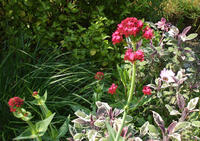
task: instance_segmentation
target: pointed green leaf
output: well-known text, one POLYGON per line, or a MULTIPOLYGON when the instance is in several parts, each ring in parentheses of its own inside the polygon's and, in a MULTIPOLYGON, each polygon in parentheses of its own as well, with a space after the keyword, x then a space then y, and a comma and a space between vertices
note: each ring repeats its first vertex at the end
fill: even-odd
POLYGON ((56 113, 53 114, 47 118, 43 120, 36 123, 36 131, 38 132, 39 136, 43 136, 47 129, 53 118, 55 114, 56 113))
POLYGON ((60 137, 64 137, 65 135, 68 131, 69 127, 70 115, 69 115, 61 127, 59 128, 59 132, 57 137, 55 138, 59 139, 60 137))
POLYGON ((33 133, 30 127, 28 128, 22 133, 17 137, 12 140, 20 140, 29 139, 33 139, 37 137, 37 135, 33 134, 33 133))
POLYGON ((109 133, 110 138, 113 140, 115 140, 116 134, 115 130, 112 128, 110 124, 106 121, 106 126, 109 133))

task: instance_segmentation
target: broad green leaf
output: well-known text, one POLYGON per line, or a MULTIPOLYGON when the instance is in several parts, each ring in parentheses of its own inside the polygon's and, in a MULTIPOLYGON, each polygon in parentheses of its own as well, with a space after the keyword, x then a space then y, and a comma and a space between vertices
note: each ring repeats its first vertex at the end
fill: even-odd
POLYGON ((39 136, 43 136, 47 129, 53 118, 55 114, 56 113, 53 114, 47 118, 43 120, 36 123, 36 131, 38 132, 39 136))
POLYGON ((174 130, 174 132, 178 132, 183 130, 189 127, 190 126, 190 122, 178 122, 175 127, 174 130))
POLYGON ((64 137, 65 135, 68 131, 69 127, 70 115, 69 115, 61 127, 59 128, 59 132, 57 137, 55 138, 59 139, 60 137, 64 137))
POLYGON ((186 40, 191 40, 197 37, 199 35, 196 33, 191 33, 193 34, 189 34, 186 38, 185 40, 188 41, 186 40))
POLYGON ((200 127, 200 121, 192 121, 192 126, 199 127, 200 127))
POLYGON ((90 51, 90 55, 93 56, 95 55, 97 51, 95 50, 97 49, 91 49, 90 51))
POLYGON ((196 97, 196 98, 191 99, 188 104, 187 106, 188 110, 193 110, 196 106, 198 102, 199 98, 200 97, 196 97))
POLYGON ((30 127, 28 128, 22 133, 17 137, 12 140, 20 140, 29 139, 33 139, 37 137, 37 135, 33 134, 33 133, 30 127))

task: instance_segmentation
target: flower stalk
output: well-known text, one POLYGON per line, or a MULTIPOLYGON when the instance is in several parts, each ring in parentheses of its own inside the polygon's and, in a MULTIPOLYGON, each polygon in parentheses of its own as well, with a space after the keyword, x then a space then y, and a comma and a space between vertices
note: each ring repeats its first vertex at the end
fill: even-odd
MULTIPOLYGON (((124 112, 122 120, 122 123, 118 131, 116 136, 115 141, 118 141, 120 136, 125 123, 125 119, 128 112, 129 108, 133 95, 133 94, 135 87, 136 72, 136 61, 134 61, 132 67, 132 72, 131 81, 131 85, 128 97, 127 103, 124 108, 124 112)), ((133 47, 135 51, 135 44, 133 47)))

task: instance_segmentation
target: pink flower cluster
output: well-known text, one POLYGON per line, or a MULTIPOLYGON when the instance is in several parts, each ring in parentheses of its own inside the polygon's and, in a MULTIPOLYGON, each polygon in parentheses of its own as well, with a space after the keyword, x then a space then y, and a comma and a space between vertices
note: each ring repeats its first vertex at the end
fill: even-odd
POLYGON ((95 79, 100 80, 102 80, 104 77, 104 73, 102 72, 97 72, 95 76, 95 79))
POLYGON ((23 105, 24 101, 24 100, 18 97, 12 97, 14 98, 10 98, 8 104, 10 106, 10 110, 11 112, 15 112, 17 108, 21 107, 23 105))
POLYGON ((146 29, 143 30, 143 37, 147 39, 151 39, 153 36, 153 30, 149 27, 148 26, 144 28, 146 29))
POLYGON ((108 93, 112 94, 112 95, 116 93, 116 90, 118 86, 113 83, 110 88, 109 87, 108 93))
MULTIPOLYGON (((127 37, 131 35, 135 36, 134 37, 142 30, 143 26, 143 22, 134 17, 130 17, 125 19, 119 24, 118 25, 117 29, 112 35, 112 41, 114 45, 117 43, 119 43, 123 41, 123 34, 126 38, 127 37)), ((148 27, 143 30, 143 37, 147 39, 151 39, 153 36, 153 30, 148 27)))
POLYGON ((144 95, 151 95, 151 90, 149 86, 144 86, 142 92, 143 90, 144 95))
POLYGON ((137 60, 140 60, 141 62, 144 61, 144 54, 142 50, 138 50, 134 52, 133 51, 133 50, 129 48, 130 49, 127 49, 124 56, 124 60, 127 60, 131 62, 132 63, 137 60))

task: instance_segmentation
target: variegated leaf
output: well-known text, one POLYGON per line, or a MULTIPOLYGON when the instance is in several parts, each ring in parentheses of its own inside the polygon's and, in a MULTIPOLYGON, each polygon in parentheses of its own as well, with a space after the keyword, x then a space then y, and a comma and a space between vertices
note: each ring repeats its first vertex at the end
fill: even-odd
POLYGON ((196 106, 198 102, 199 98, 200 97, 196 97, 196 98, 191 99, 188 104, 187 106, 188 110, 193 110, 196 106))
POLYGON ((160 115, 154 111, 151 112, 153 112, 153 116, 154 120, 156 123, 160 128, 163 133, 165 133, 165 129, 164 122, 160 115))
POLYGON ((140 135, 143 136, 147 134, 149 129, 148 130, 149 122, 148 121, 144 123, 140 129, 140 135))

